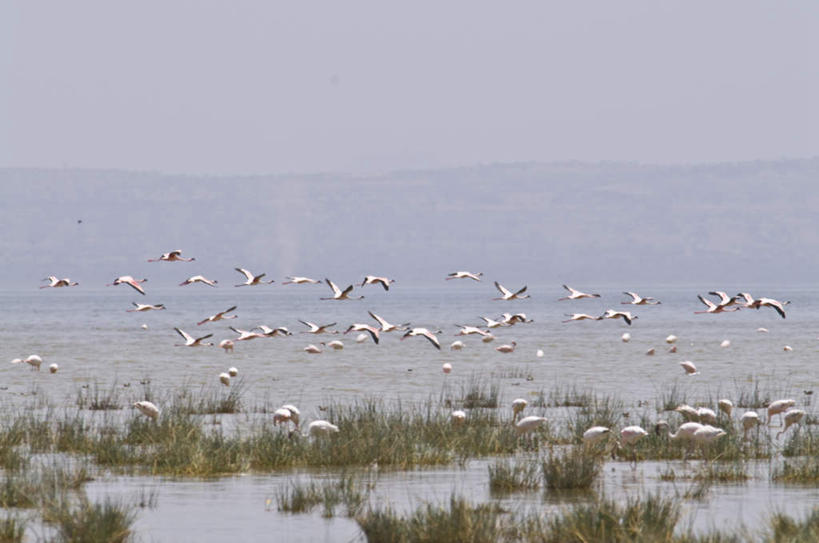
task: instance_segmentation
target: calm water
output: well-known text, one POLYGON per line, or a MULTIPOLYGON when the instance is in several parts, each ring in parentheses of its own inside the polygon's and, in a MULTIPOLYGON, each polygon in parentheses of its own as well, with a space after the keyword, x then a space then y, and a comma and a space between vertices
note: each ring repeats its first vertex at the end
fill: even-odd
MULTIPOLYGON (((72 406, 82 386, 120 387, 123 401, 140 400, 141 382, 150 379, 152 391, 160 398, 183 387, 224 392, 216 377, 230 366, 239 368, 245 405, 296 403, 307 421, 322 416, 317 407, 330 400, 348 402, 363 398, 425 402, 443 389, 458 390, 476 376, 500 381, 503 403, 558 386, 615 395, 631 406, 646 400, 652 408, 663 393, 675 386, 690 400, 737 396, 738 390, 749 390, 755 380, 777 397, 796 397, 799 406, 814 413, 802 391, 819 389, 819 371, 815 362, 819 316, 819 289, 805 288, 744 287, 755 295, 793 301, 784 320, 769 308, 719 315, 694 315, 703 308, 695 297, 713 286, 641 288, 638 292, 663 300, 660 306, 638 307, 619 305, 626 298, 619 287, 599 289, 602 299, 557 302, 564 292, 559 285, 529 285, 533 299, 506 302, 490 300, 497 295, 490 282, 443 281, 428 285, 396 283, 387 294, 379 286, 355 289, 367 297, 360 301, 320 301, 330 290, 322 285, 238 287, 193 285, 182 288, 148 282, 144 298, 128 287, 52 289, 0 292, 0 341, 7 360, 36 353, 61 367, 56 376, 11 364, 3 365, 0 399, 5 407, 25 405, 34 389, 57 405, 72 406), (442 329, 440 353, 421 337, 399 341, 400 333, 385 334, 380 345, 354 342, 355 333, 334 336, 299 334, 305 327, 296 321, 337 322, 341 331, 354 322, 370 322, 369 309, 391 321, 442 329), (289 327, 294 336, 238 342, 232 355, 218 349, 174 347, 182 340, 172 329, 177 326, 195 335, 213 332, 212 342, 235 337, 227 325, 248 329, 260 324, 289 327), (525 312, 534 322, 495 330, 496 341, 486 345, 474 336, 455 338, 455 323, 481 325, 480 314, 495 318, 504 311, 525 312), (630 310, 639 317, 631 327, 619 320, 561 323, 566 312, 600 314, 609 307, 630 310), (346 348, 311 356, 302 350, 307 344, 341 338, 346 348), (238 319, 196 326, 197 321, 236 304, 238 319), (167 310, 127 314, 131 301, 166 304, 167 310), (678 364, 683 360, 694 361, 701 373, 688 378, 678 364), (513 354, 500 354, 493 347, 515 340, 519 346, 513 354), (664 339, 669 333, 679 337, 677 354, 669 354, 664 339), (460 352, 447 349, 454 339, 462 339, 467 346, 460 352), (448 377, 440 371, 445 361, 455 368, 448 377), (626 330, 633 336, 628 344, 619 339, 626 330), (724 338, 732 341, 729 348, 719 347, 724 338), (644 355, 653 346, 655 356, 644 355)), ((168 541, 224 540, 229 537, 299 541, 350 541, 360 537, 354 522, 343 518, 326 520, 314 515, 282 515, 264 508, 277 486, 307 474, 248 475, 205 481, 133 477, 103 478, 89 485, 89 494, 128 494, 143 488, 157 489, 159 508, 141 512, 136 528, 145 540, 168 541)), ((699 529, 730 523, 757 526, 772 508, 808 508, 819 503, 818 490, 773 485, 763 476, 742 485, 717 485, 706 503, 686 503, 687 521, 699 529)), ((445 500, 454 491, 489 500, 486 461, 474 461, 463 467, 379 474, 376 494, 404 509, 428 500, 445 500)), ((656 474, 668 464, 641 463, 636 473, 626 464, 610 462, 602 485, 607 495, 658 489, 673 491, 673 485, 661 482, 656 474)), ((509 498, 517 505, 545 507, 539 493, 509 498)))

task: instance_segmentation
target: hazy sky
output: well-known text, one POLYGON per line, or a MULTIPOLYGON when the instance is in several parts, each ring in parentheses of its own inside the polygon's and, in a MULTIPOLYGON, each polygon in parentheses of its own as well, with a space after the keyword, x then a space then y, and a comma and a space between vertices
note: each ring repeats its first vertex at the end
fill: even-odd
POLYGON ((634 160, 648 162, 684 162, 815 156, 819 113, 816 103, 819 92, 819 2, 541 2, 298 2, 201 0, 120 2, 110 0, 41 2, 6 0, 0 4, 0 167, 98 167, 197 173, 356 172, 524 160, 634 160))

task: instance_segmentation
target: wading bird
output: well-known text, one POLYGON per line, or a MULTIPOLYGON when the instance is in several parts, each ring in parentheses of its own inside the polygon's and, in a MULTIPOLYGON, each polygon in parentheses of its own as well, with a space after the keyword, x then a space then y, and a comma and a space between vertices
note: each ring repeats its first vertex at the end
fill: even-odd
POLYGON ((180 282, 179 286, 183 286, 198 282, 201 283, 206 284, 214 288, 218 282, 217 280, 210 280, 201 275, 196 275, 190 277, 181 283, 180 282))
POLYGON ((750 430, 759 426, 760 422, 758 413, 754 411, 748 411, 742 414, 740 419, 743 427, 743 440, 747 440, 747 434, 750 430))
POLYGON ((355 323, 350 325, 344 333, 345 335, 352 331, 357 332, 365 332, 369 333, 374 343, 377 344, 379 343, 379 330, 376 328, 367 324, 361 323, 355 323))
POLYGON ((616 311, 612 309, 608 309, 602 316, 602 318, 609 319, 614 319, 621 318, 629 325, 631 325, 633 320, 637 319, 639 316, 632 316, 630 312, 616 311))
POLYGON ((787 410, 795 405, 795 400, 791 399, 780 399, 769 404, 767 408, 768 422, 769 427, 772 422, 772 417, 777 414, 780 414, 780 418, 782 418, 781 414, 787 410))
POLYGON ((333 433, 338 433, 339 429, 337 426, 325 420, 315 420, 308 425, 307 435, 314 437, 318 437, 327 436, 333 433))
POLYGON ((148 259, 148 262, 156 262, 163 261, 174 262, 178 261, 185 262, 190 262, 196 260, 193 257, 189 258, 185 258, 181 256, 181 250, 175 250, 170 252, 162 254, 159 258, 153 259, 148 259))
POLYGON ((295 284, 316 284, 320 283, 320 281, 306 277, 298 276, 287 276, 288 281, 283 282, 282 285, 295 284))
POLYGON ((136 280, 131 276, 127 275, 125 276, 121 276, 117 278, 111 283, 105 286, 114 286, 122 284, 127 284, 143 295, 147 294, 140 285, 148 280, 146 279, 136 280))
POLYGON ((157 419, 160 413, 160 411, 156 405, 149 401, 139 401, 135 403, 134 402, 133 407, 139 410, 143 414, 147 416, 152 419, 157 419))
POLYGON ((231 326, 229 329, 240 335, 234 341, 245 341, 254 339, 259 338, 264 338, 265 336, 257 332, 250 331, 236 328, 231 326))
POLYGON ((70 287, 80 285, 76 282, 72 282, 69 278, 64 278, 60 279, 53 275, 41 280, 44 281, 49 281, 49 285, 44 285, 39 287, 40 289, 49 288, 53 288, 70 287))
POLYGON ((258 285, 263 284, 271 284, 275 282, 274 280, 264 281, 262 279, 267 273, 263 273, 259 275, 255 275, 247 269, 236 267, 235 270, 245 276, 246 280, 244 283, 240 284, 234 285, 235 287, 248 286, 258 285))
POLYGON ((528 406, 528 401, 522 398, 518 398, 513 400, 511 405, 513 412, 513 416, 512 423, 516 420, 518 415, 528 406))
POLYGON ((784 413, 784 427, 781 431, 777 433, 776 438, 778 439, 780 435, 787 431, 789 427, 795 424, 800 424, 801 428, 801 421, 806 414, 806 412, 802 410, 798 409, 790 409, 784 413))
POLYGON ((166 310, 164 304, 157 304, 153 305, 149 304, 140 304, 135 302, 131 302, 135 309, 129 309, 125 312, 143 312, 153 310, 166 310))
POLYGON ((213 346, 213 343, 202 343, 202 340, 206 339, 213 336, 213 333, 202 336, 198 338, 195 338, 179 328, 173 328, 179 335, 185 339, 184 345, 180 344, 174 345, 177 346, 195 347, 202 346, 213 346))
POLYGON ((383 287, 385 291, 388 291, 390 285, 396 281, 394 279, 390 279, 385 277, 380 277, 378 276, 366 275, 360 286, 362 287, 366 285, 375 284, 379 284, 383 287))
POLYGON ((219 343, 219 347, 225 350, 226 355, 228 352, 232 353, 234 349, 234 343, 232 340, 228 339, 224 339, 219 343))
POLYGON ((571 314, 564 314, 570 318, 561 322, 567 323, 573 321, 590 320, 601 320, 605 317, 601 316, 594 316, 586 314, 580 313, 575 313, 571 314))
POLYGON ((220 373, 218 377, 221 383, 226 386, 230 386, 230 380, 231 378, 229 374, 225 372, 221 373, 220 373))
POLYGON ((363 299, 365 296, 360 296, 356 298, 350 298, 349 295, 353 288, 352 284, 347 287, 343 291, 336 285, 333 282, 326 278, 325 281, 329 287, 333 290, 333 297, 323 297, 319 299, 324 300, 342 300, 359 299, 363 299))
POLYGON ((476 281, 481 281, 482 272, 473 273, 466 271, 457 271, 455 272, 449 273, 445 280, 460 279, 468 278, 476 281))
POLYGON ((499 346, 495 348, 496 351, 507 354, 510 353, 514 352, 514 351, 516 347, 516 342, 512 341, 511 344, 504 344, 499 346))
POLYGON ((372 311, 368 311, 368 314, 375 320, 379 323, 380 329, 381 332, 385 333, 393 331, 405 331, 410 323, 404 323, 400 325, 395 325, 390 323, 378 315, 373 313, 372 311))
POLYGON ((237 318, 237 315, 226 315, 229 313, 236 310, 238 306, 233 306, 223 311, 218 313, 217 313, 198 322, 197 325, 201 325, 210 322, 216 322, 221 320, 232 319, 237 318))
POLYGON ((527 416, 514 424, 516 432, 519 435, 529 433, 534 431, 548 421, 545 417, 533 416, 527 416))
POLYGON ((564 283, 563 288, 569 292, 569 295, 558 299, 558 301, 571 300, 586 298, 599 298, 601 294, 595 294, 585 293, 577 290, 565 284, 564 283))
POLYGON ((336 322, 331 323, 322 325, 318 325, 314 323, 307 321, 299 320, 298 322, 302 323, 310 329, 301 333, 320 334, 324 333, 333 334, 338 334, 339 332, 335 330, 331 331, 327 330, 328 328, 336 325, 336 322))
POLYGON ((656 305, 661 304, 661 302, 651 297, 642 297, 634 292, 624 291, 623 293, 631 297, 632 299, 631 301, 627 301, 621 302, 621 304, 640 305, 656 305))
POLYGON ((522 288, 515 292, 512 292, 496 281, 495 280, 494 284, 497 289, 501 294, 502 296, 492 299, 495 300, 504 300, 523 299, 531 297, 527 294, 523 294, 527 291, 527 286, 522 287, 522 288))
POLYGON ((679 364, 684 370, 687 375, 695 375, 699 373, 695 365, 690 361, 683 361, 679 364))
POLYGON ((423 336, 439 350, 441 349, 439 341, 436 335, 426 328, 418 327, 411 329, 404 334, 401 339, 402 341, 408 337, 423 336))
POLYGON ((702 311, 695 311, 694 314, 701 314, 706 313, 715 314, 719 313, 728 312, 738 311, 740 308, 736 306, 732 307, 728 307, 721 305, 716 304, 710 300, 706 299, 702 295, 698 295, 698 299, 708 308, 702 311))

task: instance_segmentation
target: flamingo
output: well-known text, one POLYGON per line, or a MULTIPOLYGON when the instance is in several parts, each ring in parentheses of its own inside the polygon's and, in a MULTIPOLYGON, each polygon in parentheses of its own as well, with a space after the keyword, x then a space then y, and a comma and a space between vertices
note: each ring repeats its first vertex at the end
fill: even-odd
POLYGON ((259 275, 255 275, 247 269, 236 267, 235 270, 245 276, 246 280, 244 283, 240 284, 234 285, 235 287, 248 286, 258 285, 263 284, 271 284, 275 282, 274 280, 262 281, 262 279, 267 273, 263 273, 259 275))
POLYGON ((179 286, 183 286, 198 282, 206 284, 214 288, 218 282, 217 280, 210 280, 205 277, 201 275, 196 275, 190 277, 181 283, 180 282, 179 286))
POLYGON ((577 290, 565 284, 564 283, 563 288, 569 292, 569 295, 558 299, 558 301, 568 300, 572 300, 586 298, 599 298, 601 294, 595 294, 585 293, 577 290))
POLYGON ((739 292, 734 298, 735 303, 739 303, 742 298, 741 307, 749 308, 753 304, 755 300, 749 293, 745 292, 739 292))
POLYGON ((313 344, 310 344, 307 346, 302 350, 310 354, 319 354, 323 351, 322 350, 313 344))
POLYGON ((680 413, 686 420, 691 421, 695 421, 699 419, 699 411, 696 409, 686 404, 683 404, 676 407, 673 411, 680 413))
POLYGON ((705 298, 701 295, 698 295, 698 299, 708 308, 702 311, 696 311, 693 313, 698 314, 706 313, 715 314, 725 312, 730 312, 737 311, 741 308, 736 306, 732 307, 727 307, 722 305, 718 305, 711 301, 705 298))
POLYGON ((219 374, 218 378, 222 384, 229 387, 231 378, 229 374, 226 372, 224 372, 219 374))
POLYGON ((264 338, 264 335, 256 332, 239 329, 232 327, 229 327, 229 329, 240 335, 235 341, 245 341, 254 339, 259 338, 264 338))
POLYGON ((338 433, 339 429, 337 426, 325 420, 315 420, 308 425, 307 435, 314 437, 318 437, 327 436, 333 433, 338 433))
POLYGON ((58 364, 54 363, 50 364, 48 369, 51 374, 58 373, 56 372, 60 369, 59 368, 58 364))
POLYGON ((12 365, 13 364, 25 363, 30 365, 32 370, 37 370, 38 372, 43 361, 39 355, 31 355, 25 359, 17 358, 11 360, 12 365))
POLYGON ((786 432, 789 427, 795 424, 800 424, 802 419, 806 415, 805 411, 798 409, 790 409, 784 413, 784 427, 781 431, 777 433, 776 438, 778 439, 780 435, 786 432))
POLYGON ((136 290, 143 295, 147 294, 140 285, 148 280, 147 279, 135 280, 130 274, 125 276, 121 276, 117 278, 111 283, 105 286, 114 286, 122 284, 127 284, 136 290))
POLYGON ((287 336, 293 334, 287 328, 283 326, 275 328, 271 328, 265 325, 260 325, 255 328, 260 330, 265 337, 276 337, 280 335, 287 336))
POLYGON ((564 314, 570 318, 561 322, 566 323, 574 321, 589 320, 601 320, 605 317, 601 316, 594 316, 586 314, 580 313, 575 313, 571 314, 564 314))
POLYGON ((516 433, 519 435, 532 432, 548 421, 547 418, 538 416, 527 416, 514 424, 516 433))
POLYGON ((528 406, 528 402, 523 398, 518 398, 513 400, 511 405, 513 412, 513 416, 512 423, 516 420, 518 415, 528 406))
POLYGON ((743 436, 743 440, 746 440, 748 431, 749 431, 760 424, 759 416, 757 412, 753 411, 748 411, 742 414, 740 419, 744 430, 743 436))
POLYGON ((384 277, 375 276, 367 275, 364 279, 360 286, 362 287, 366 285, 373 284, 379 284, 383 287, 385 291, 389 291, 389 285, 395 282, 395 280, 384 277))
POLYGON ((450 349, 453 350, 461 350, 463 349, 465 345, 462 341, 458 340, 456 340, 450 345, 450 349))
POLYGON ((210 322, 216 322, 221 320, 232 319, 237 318, 237 315, 227 315, 227 314, 236 310, 238 306, 233 306, 221 312, 219 312, 200 321, 196 325, 201 325, 210 322))
POLYGON ((448 374, 451 373, 452 369, 452 365, 451 364, 447 362, 442 365, 442 370, 444 374, 448 374))
POLYGON ((194 338, 190 335, 184 331, 179 328, 173 328, 177 333, 185 339, 184 345, 178 343, 176 346, 198 347, 201 346, 213 346, 213 343, 202 343, 202 340, 206 339, 213 336, 213 334, 208 334, 198 338, 194 338))
POLYGON ((625 343, 628 343, 631 339, 631 334, 627 332, 626 332, 621 335, 621 341, 625 343))
POLYGON ((621 318, 629 325, 631 325, 633 320, 637 319, 639 316, 632 316, 630 312, 616 311, 612 309, 608 309, 602 316, 601 318, 610 319, 614 319, 621 318))
POLYGON ((665 340, 667 342, 665 343, 671 344, 675 343, 678 339, 678 337, 672 334, 672 335, 667 336, 665 340))
POLYGON ((378 315, 373 313, 372 311, 368 311, 368 314, 375 320, 379 323, 380 329, 381 332, 385 333, 393 331, 405 331, 409 325, 409 323, 404 323, 400 325, 395 325, 390 323, 378 315))
POLYGON ((499 346, 494 349, 497 351, 506 354, 514 352, 516 346, 516 342, 512 341, 511 344, 504 344, 499 346))
POLYGON ((39 287, 40 289, 49 288, 53 288, 70 287, 80 285, 76 282, 72 282, 69 278, 64 278, 60 279, 55 276, 51 275, 41 281, 49 281, 49 285, 44 285, 39 287))
POLYGON ((495 320, 492 319, 484 316, 479 317, 485 322, 486 327, 491 329, 507 325, 504 322, 495 320))
POLYGON ((642 297, 634 292, 624 291, 623 293, 631 297, 632 299, 631 301, 627 301, 621 302, 621 304, 640 305, 658 305, 662 302, 651 297, 642 297))
POLYGON ((445 280, 459 279, 463 279, 467 278, 476 281, 480 281, 483 274, 482 272, 473 273, 466 271, 457 271, 455 272, 449 273, 445 280))
POLYGON ((343 342, 339 340, 334 340, 327 343, 323 343, 323 346, 324 345, 331 348, 335 350, 341 350, 345 347, 344 346, 343 342))
POLYGON ((535 322, 531 319, 528 319, 525 313, 518 313, 514 314, 506 313, 501 314, 502 319, 502 323, 508 326, 511 326, 517 323, 530 323, 535 322))
POLYGON ((456 410, 451 413, 450 418, 453 424, 459 425, 464 423, 466 420, 466 413, 461 410, 456 410))
POLYGON ((679 426, 677 432, 672 434, 666 421, 660 420, 655 426, 655 432, 658 434, 662 433, 662 429, 666 431, 670 440, 692 440, 695 433, 704 426, 698 422, 689 421, 679 426))
POLYGON ((694 441, 701 445, 706 445, 728 434, 722 429, 707 424, 704 425, 693 433, 692 437, 694 441))
POLYGON ((502 285, 495 280, 494 285, 502 295, 501 297, 493 298, 493 300, 505 300, 522 299, 529 298, 529 295, 522 294, 527 290, 527 286, 523 286, 522 288, 515 292, 510 291, 502 285))
POLYGON ((697 411, 700 422, 707 423, 716 423, 717 417, 716 413, 712 409, 705 407, 700 407, 697 411))
POLYGON ((770 427, 772 420, 772 416, 779 414, 782 419, 781 414, 787 410, 795 405, 795 400, 791 399, 780 399, 769 404, 767 408, 768 420, 768 424, 770 427))
POLYGON ((287 276, 288 281, 283 282, 282 285, 295 284, 316 284, 320 283, 320 281, 306 277, 298 276, 287 276))
POLYGON ((620 433, 620 444, 627 446, 631 446, 633 455, 632 460, 632 465, 636 470, 637 457, 637 453, 633 446, 639 440, 648 435, 648 432, 641 427, 636 425, 628 426, 622 429, 620 433))
POLYGON ((273 412, 273 425, 284 424, 289 422, 293 422, 294 426, 298 428, 300 412, 292 405, 284 405, 273 412))
POLYGON ((784 310, 784 305, 787 305, 788 302, 781 302, 775 299, 762 297, 753 301, 748 307, 753 308, 758 310, 761 307, 770 307, 777 311, 777 312, 783 319, 787 317, 784 310))
POLYGON ((473 334, 477 334, 483 336, 491 335, 490 333, 481 329, 477 327, 464 325, 455 324, 456 327, 457 325, 460 329, 456 336, 464 336, 473 334))
POLYGON ((402 341, 408 337, 423 336, 428 340, 439 350, 441 349, 439 341, 436 335, 426 328, 418 327, 411 329, 404 334, 401 339, 402 341))
POLYGON ((143 400, 144 401, 139 401, 133 404, 133 407, 139 410, 143 414, 154 420, 158 418, 160 411, 156 405, 149 401, 143 400))
POLYGON ((341 289, 331 281, 325 277, 325 282, 329 285, 333 292, 333 296, 320 298, 322 300, 340 300, 359 299, 363 299, 365 296, 360 296, 356 298, 349 298, 349 294, 353 289, 353 284, 350 285, 342 291, 341 289))
POLYGON ((606 438, 610 435, 610 429, 606 427, 602 426, 592 426, 583 433, 582 438, 583 441, 586 446, 590 446, 595 444, 601 441, 606 438))
POLYGON ((727 399, 720 399, 718 402, 718 406, 719 410, 726 414, 730 418, 732 413, 733 407, 733 402, 727 399))
POLYGON ((148 259, 148 262, 155 262, 164 261, 173 262, 177 261, 188 262, 195 261, 195 258, 185 258, 181 256, 181 250, 175 250, 170 252, 162 254, 159 258, 153 259, 148 259))
POLYGON ((219 343, 219 347, 225 350, 226 355, 228 352, 232 353, 234 348, 234 343, 232 340, 228 339, 224 339, 219 343))
POLYGON ((695 365, 690 361, 683 361, 679 363, 687 375, 695 375, 699 373, 695 365))
POLYGON ((310 328, 310 330, 301 332, 303 333, 318 334, 326 333, 333 334, 338 334, 339 332, 335 330, 331 331, 328 331, 327 328, 334 326, 338 323, 335 322, 331 323, 322 325, 318 325, 314 323, 307 321, 299 320, 299 322, 310 328))
POLYGON ((140 304, 135 302, 131 302, 135 309, 129 309, 125 312, 143 312, 153 310, 166 310, 164 304, 157 304, 153 305, 149 304, 140 304))
POLYGON ((730 297, 726 292, 722 291, 708 291, 710 295, 719 297, 721 299, 717 305, 725 307, 736 305, 737 301, 736 297, 730 297))
POLYGON ((345 335, 352 331, 359 332, 366 332, 370 334, 374 343, 377 344, 379 343, 379 329, 376 328, 367 324, 359 323, 355 323, 350 325, 344 333, 345 335))

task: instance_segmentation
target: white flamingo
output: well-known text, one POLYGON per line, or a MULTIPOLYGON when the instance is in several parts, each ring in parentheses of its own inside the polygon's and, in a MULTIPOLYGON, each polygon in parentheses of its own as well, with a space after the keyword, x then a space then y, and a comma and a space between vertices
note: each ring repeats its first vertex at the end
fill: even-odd
POLYGON ((456 271, 456 272, 449 273, 445 280, 460 279, 471 279, 475 281, 480 281, 483 274, 482 272, 473 273, 466 271, 456 271))
POLYGON ((806 413, 805 411, 798 409, 790 409, 784 413, 784 427, 781 431, 777 433, 776 438, 778 439, 780 435, 786 432, 789 427, 795 424, 800 424, 806 413))
POLYGON ((640 305, 656 305, 661 304, 661 302, 651 297, 643 297, 634 292, 624 291, 623 293, 631 297, 633 299, 630 301, 621 302, 621 304, 640 305))
POLYGON ((370 275, 366 275, 360 286, 362 287, 366 285, 375 284, 379 284, 383 287, 385 291, 388 291, 390 285, 396 281, 394 279, 390 279, 386 277, 382 277, 370 275))
POLYGON ((194 283, 202 283, 210 286, 215 288, 218 281, 216 280, 211 280, 201 275, 196 275, 190 277, 181 283, 180 282, 179 286, 183 286, 188 285, 194 283))
POLYGON ((221 312, 219 312, 200 321, 196 325, 201 325, 210 322, 216 322, 221 320, 232 319, 237 318, 237 315, 226 315, 236 310, 238 306, 233 306, 221 312))
POLYGON ((360 296, 356 298, 350 298, 349 295, 353 289, 353 284, 350 285, 342 291, 336 284, 329 280, 330 279, 325 278, 325 281, 327 284, 332 289, 333 293, 333 297, 324 297, 319 299, 324 300, 342 300, 359 299, 363 299, 365 296, 360 296))
POLYGON ((263 273, 259 275, 255 275, 247 269, 236 267, 235 270, 245 276, 246 279, 244 283, 240 284, 234 285, 235 287, 250 286, 264 284, 271 284, 275 282, 274 280, 264 281, 262 280, 266 273, 263 273))
POLYGON ((569 292, 569 295, 558 299, 558 301, 571 300, 581 299, 586 298, 599 298, 600 294, 585 293, 575 289, 565 284, 564 283, 563 288, 569 292))
POLYGON ((777 414, 780 414, 780 418, 782 418, 782 414, 787 410, 795 405, 795 400, 791 399, 780 399, 769 404, 767 409, 768 421, 768 425, 770 426, 772 422, 772 417, 777 414))
POLYGON ((570 318, 561 322, 566 323, 575 321, 588 320, 602 320, 604 316, 594 316, 582 313, 574 313, 572 314, 564 314, 570 318))
POLYGON ((257 332, 250 331, 236 328, 231 326, 229 329, 240 335, 234 341, 246 341, 259 338, 264 338, 265 336, 257 332))
POLYGON ((374 343, 377 344, 379 343, 379 329, 367 324, 361 323, 355 323, 350 325, 344 333, 345 334, 352 332, 365 332, 369 333, 374 343))
POLYGON ((126 312, 143 312, 153 310, 166 310, 164 304, 154 304, 156 305, 148 304, 140 304, 135 302, 131 302, 134 307, 135 308, 126 310, 126 312))
POLYGON ((639 318, 636 315, 632 316, 631 312, 620 311, 616 311, 612 309, 607 309, 605 313, 602 316, 602 318, 609 319, 614 319, 621 318, 629 325, 631 325, 633 320, 639 318))
POLYGON ((404 334, 401 339, 402 341, 408 337, 423 336, 439 350, 441 349, 439 340, 436 335, 426 328, 421 327, 417 327, 411 329, 404 334))
POLYGON ((288 281, 283 282, 282 285, 295 284, 317 284, 321 282, 311 278, 300 276, 287 276, 288 281))
POLYGON ((148 262, 156 262, 163 261, 174 262, 178 261, 187 262, 195 261, 195 258, 185 258, 181 256, 182 250, 175 250, 167 253, 162 254, 159 258, 153 259, 148 259, 148 262))
POLYGON ((111 283, 105 286, 114 286, 122 284, 126 284, 130 286, 143 295, 146 294, 144 290, 140 285, 148 280, 146 279, 137 280, 129 275, 121 276, 117 278, 111 283))
POLYGON ((702 311, 695 311, 694 314, 701 314, 706 313, 715 314, 719 313, 728 312, 738 311, 740 308, 736 306, 732 307, 728 307, 721 305, 716 304, 710 300, 706 299, 702 295, 698 295, 698 299, 705 305, 707 309, 702 311))
POLYGON ((41 281, 49 281, 49 285, 44 285, 39 287, 40 289, 49 288, 54 288, 69 287, 78 286, 80 283, 73 282, 68 278, 63 278, 61 279, 51 275, 41 281))
POLYGON ((159 417, 160 411, 156 405, 149 401, 145 400, 143 401, 139 401, 133 404, 133 407, 139 410, 143 414, 148 417, 155 420, 159 417))
POLYGON ((320 334, 326 333, 331 334, 337 334, 340 333, 336 330, 331 331, 327 330, 328 328, 336 325, 337 323, 335 322, 327 324, 321 325, 308 321, 299 320, 297 321, 303 324, 310 329, 301 333, 320 334))
POLYGON ((522 288, 515 292, 509 290, 499 283, 500 282, 495 281, 494 284, 497 289, 501 294, 501 296, 493 299, 494 300, 504 300, 523 299, 531 297, 527 294, 523 294, 527 291, 527 286, 523 286, 522 288))
POLYGON ((185 344, 177 344, 176 346, 196 347, 203 346, 213 346, 213 343, 202 343, 202 340, 212 337, 213 333, 202 336, 198 338, 195 338, 179 328, 173 328, 179 335, 185 339, 185 344))
POLYGON ((380 331, 383 333, 394 331, 405 331, 409 325, 409 323, 404 323, 400 325, 391 324, 387 321, 378 315, 372 312, 373 311, 368 311, 368 313, 372 318, 378 322, 380 327, 380 331))

